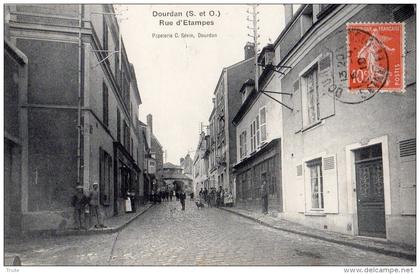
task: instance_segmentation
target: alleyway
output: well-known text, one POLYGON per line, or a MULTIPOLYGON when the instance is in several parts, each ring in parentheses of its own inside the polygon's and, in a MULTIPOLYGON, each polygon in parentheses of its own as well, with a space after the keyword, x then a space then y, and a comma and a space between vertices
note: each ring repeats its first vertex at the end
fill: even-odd
POLYGON ((154 206, 119 233, 88 236, 71 236, 38 240, 20 245, 6 245, 6 252, 20 254, 23 265, 185 265, 411 265, 415 262, 357 249, 276 230, 265 227, 246 219, 218 209, 208 209, 198 210, 192 202, 187 201, 186 212, 180 211, 180 203, 173 201, 154 206))

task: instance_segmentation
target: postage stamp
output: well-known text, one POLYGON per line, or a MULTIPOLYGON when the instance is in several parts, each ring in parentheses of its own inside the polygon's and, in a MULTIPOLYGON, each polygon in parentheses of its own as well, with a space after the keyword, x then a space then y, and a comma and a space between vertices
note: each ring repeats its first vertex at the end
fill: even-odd
POLYGON ((347 47, 348 53, 347 57, 348 81, 348 87, 350 93, 363 91, 374 92, 404 92, 404 61, 403 57, 404 49, 404 23, 350 23, 346 25, 347 35, 347 47))

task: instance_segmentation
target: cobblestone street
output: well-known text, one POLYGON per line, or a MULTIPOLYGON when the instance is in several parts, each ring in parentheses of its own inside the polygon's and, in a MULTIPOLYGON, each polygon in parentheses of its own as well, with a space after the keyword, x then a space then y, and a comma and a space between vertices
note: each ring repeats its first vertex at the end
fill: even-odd
POLYGON ((181 212, 179 202, 173 201, 154 206, 119 233, 110 234, 61 237, 57 238, 39 239, 19 245, 6 245, 7 252, 20 254, 23 265, 414 265, 412 261, 370 252, 281 231, 262 226, 249 220, 221 210, 208 208, 198 210, 190 200, 186 202, 186 212, 181 212))

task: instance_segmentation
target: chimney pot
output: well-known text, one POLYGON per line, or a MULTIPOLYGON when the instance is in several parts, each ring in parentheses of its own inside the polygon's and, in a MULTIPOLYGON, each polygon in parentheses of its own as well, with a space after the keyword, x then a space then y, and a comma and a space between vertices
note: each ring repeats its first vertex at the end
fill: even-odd
POLYGON ((244 48, 245 57, 245 61, 246 60, 255 56, 255 52, 254 43, 248 42, 247 42, 244 48))

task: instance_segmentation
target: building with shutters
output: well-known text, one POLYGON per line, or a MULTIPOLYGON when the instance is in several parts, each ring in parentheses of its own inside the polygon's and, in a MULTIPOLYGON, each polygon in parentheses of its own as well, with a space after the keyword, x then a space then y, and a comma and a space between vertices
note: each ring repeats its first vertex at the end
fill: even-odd
MULTIPOLYGON (((415 122, 416 111, 415 46, 415 7, 411 5, 303 5, 288 21, 285 29, 276 40, 274 44, 276 55, 279 60, 277 67, 285 68, 280 76, 281 84, 280 91, 290 93, 282 95, 281 101, 292 109, 282 108, 283 142, 283 196, 285 200, 282 217, 311 227, 354 235, 383 238, 393 242, 415 245, 416 232, 415 227, 416 214, 415 203, 416 184, 415 177, 415 145, 416 141, 415 122), (368 93, 358 92, 350 93, 347 87, 349 79, 355 79, 347 71, 347 37, 346 24, 356 22, 401 22, 400 28, 404 29, 404 38, 398 40, 403 48, 405 92, 400 90, 368 93)), ((384 44, 388 40, 380 37, 384 44)))
MULTIPOLYGON (((233 119, 233 123, 236 128, 237 158, 237 162, 233 167, 234 169, 236 206, 261 211, 261 191, 262 177, 265 176, 268 185, 269 195, 269 211, 275 214, 283 211, 283 203, 281 177, 282 170, 281 165, 282 107, 278 102, 272 99, 280 99, 280 94, 256 92, 254 80, 248 79, 238 91, 241 96, 241 106, 233 119)), ((274 53, 274 47, 271 43, 263 48, 258 57, 259 68, 259 90, 270 91, 268 92, 281 90, 279 77, 278 78, 271 65, 279 62, 274 53)))
MULTIPOLYGON (((22 231, 35 230, 53 230, 74 227, 71 199, 77 185, 82 185, 87 193, 94 182, 99 182, 101 207, 107 217, 125 213, 124 202, 128 192, 133 193, 138 197, 140 189, 138 178, 142 168, 139 164, 139 149, 137 124, 138 108, 141 102, 134 69, 128 58, 123 43, 119 43, 119 25, 112 5, 92 5, 14 4, 5 6, 5 27, 11 48, 15 48, 26 57, 27 87, 19 89, 18 105, 19 118, 18 122, 21 145, 21 164, 19 184, 19 208, 21 218, 19 222, 22 231)), ((8 64, 4 67, 6 74, 15 68, 8 64)))

